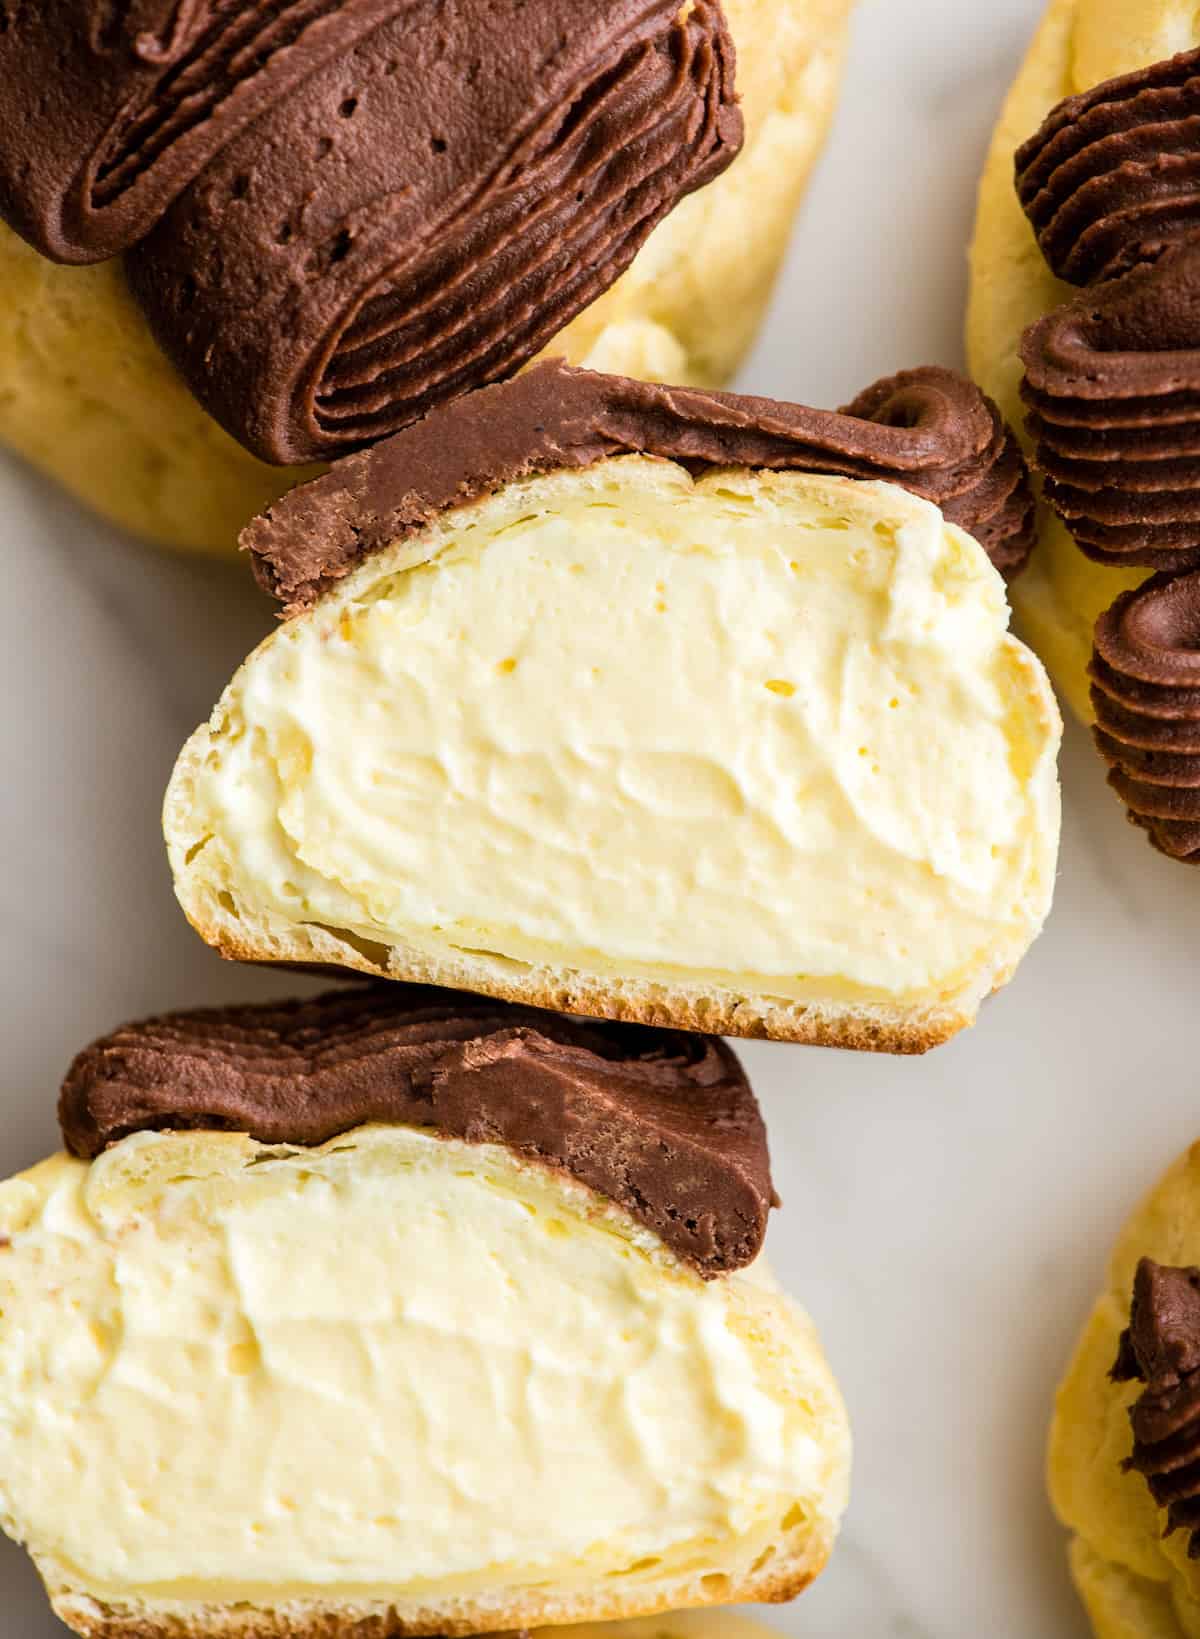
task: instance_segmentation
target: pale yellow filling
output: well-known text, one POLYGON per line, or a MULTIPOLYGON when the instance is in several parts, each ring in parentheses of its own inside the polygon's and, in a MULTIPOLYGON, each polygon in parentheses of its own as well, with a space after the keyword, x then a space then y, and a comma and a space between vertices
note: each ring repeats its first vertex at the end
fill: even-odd
POLYGON ((630 456, 587 471, 511 485, 500 497, 453 514, 422 538, 422 564, 403 546, 379 555, 311 615, 280 628, 246 664, 184 762, 201 757, 186 798, 187 837, 172 836, 177 868, 202 879, 250 924, 311 922, 436 953, 476 949, 523 961, 697 984, 752 985, 779 996, 905 999, 953 993, 974 974, 1010 965, 1045 916, 1057 831, 1057 717, 1038 663, 1008 634, 1004 588, 979 547, 934 508, 893 486, 787 474, 718 473, 695 482, 675 464, 630 456))
POLYGON ((558 1188, 499 1149, 443 1141, 415 1129, 366 1127, 313 1151, 268 1150, 237 1134, 136 1135, 89 1167, 62 1155, 0 1187, 0 1350, 0 1516, 53 1575, 100 1597, 281 1600, 306 1594, 445 1598, 549 1582, 569 1590, 598 1578, 654 1583, 672 1572, 746 1570, 769 1543, 837 1516, 844 1502, 846 1440, 843 1419, 807 1323, 755 1272, 706 1284, 582 1187, 558 1188))

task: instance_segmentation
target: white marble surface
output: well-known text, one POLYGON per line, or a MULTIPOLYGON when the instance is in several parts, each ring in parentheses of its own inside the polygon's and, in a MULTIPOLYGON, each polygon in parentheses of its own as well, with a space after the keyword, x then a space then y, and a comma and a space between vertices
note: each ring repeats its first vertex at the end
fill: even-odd
MULTIPOLYGON (((851 1406, 858 1446, 853 1507, 832 1568, 801 1602, 768 1613, 775 1626, 806 1639, 1076 1639, 1083 1634, 1041 1482, 1042 1443, 1053 1384, 1092 1291, 1111 1236, 1132 1200, 1200 1127, 1193 1041, 1200 878, 1156 858, 1126 827, 1082 732, 1070 733, 1065 755, 1066 829, 1057 911, 1030 960, 973 1032, 922 1061, 894 1061, 754 1044, 745 1056, 765 1102, 784 1207, 771 1234, 780 1273, 817 1316, 851 1406)), ((156 814, 173 755, 270 615, 241 570, 166 561, 118 538, 14 463, 0 461, 6 592, 0 660, 0 845, 0 956, 5 1034, 0 1166, 7 1174, 53 1146, 55 1088, 76 1046, 125 1017, 168 1006, 280 992, 287 979, 228 968, 202 948, 174 909, 156 814)), ((957 361, 973 187, 991 120, 1039 11, 1039 0, 862 0, 838 125, 797 232, 788 275, 744 385, 817 403, 836 403, 879 374, 911 363, 957 361)), ((0 1546, 0 1639, 47 1639, 59 1632, 20 1553, 0 1546)))

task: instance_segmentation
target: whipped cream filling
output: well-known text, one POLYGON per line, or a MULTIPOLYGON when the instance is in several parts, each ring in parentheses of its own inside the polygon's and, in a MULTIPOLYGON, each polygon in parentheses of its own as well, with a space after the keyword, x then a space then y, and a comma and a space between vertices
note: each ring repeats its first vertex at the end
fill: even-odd
POLYGON ((1057 714, 1039 663, 1008 634, 1004 587, 979 546, 926 503, 891 485, 782 473, 715 472, 695 481, 675 463, 632 456, 509 486, 501 495, 445 515, 419 537, 427 560, 415 563, 412 543, 378 554, 308 615, 284 625, 258 649, 224 695, 189 774, 186 864, 245 917, 321 923, 373 940, 699 983, 747 983, 781 995, 900 999, 955 990, 994 950, 1026 943, 1048 907, 1057 821, 1057 714))
POLYGON ((44 1572, 98 1596, 219 1600, 314 1593, 440 1597, 551 1580, 568 1588, 601 1576, 653 1582, 671 1571, 751 1561, 782 1534, 841 1512, 846 1439, 840 1411, 806 1322, 776 1294, 761 1269, 707 1283, 673 1261, 656 1240, 582 1187, 516 1163, 508 1152, 401 1127, 362 1127, 313 1151, 265 1147, 236 1134, 137 1134, 88 1165, 61 1155, 0 1186, 0 1519, 31 1548, 44 1572))

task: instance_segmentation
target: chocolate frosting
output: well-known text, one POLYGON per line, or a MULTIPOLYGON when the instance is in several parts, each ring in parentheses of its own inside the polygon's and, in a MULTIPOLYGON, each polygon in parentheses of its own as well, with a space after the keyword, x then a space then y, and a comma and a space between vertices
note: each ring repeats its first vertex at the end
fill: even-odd
POLYGON ((1123 593, 1098 621, 1091 669, 1096 743, 1111 767, 1109 782, 1127 805, 1130 819, 1147 831, 1154 846, 1169 856, 1200 864, 1200 572, 1181 576, 1155 575, 1134 591, 1123 593))
POLYGON ((1179 570, 1200 567, 1200 238, 1174 246, 1156 262, 1094 288, 1045 315, 1026 331, 1020 348, 1026 374, 1022 390, 1048 499, 1086 554, 1099 562, 1179 570))
POLYGON ((1171 245, 1200 231, 1200 50, 1194 50, 1109 81, 1060 103, 1016 154, 1017 192, 1049 265, 1058 277, 1083 286, 1108 280, 1145 261, 1154 260, 1171 245))
POLYGON ((677 1031, 570 1018, 433 987, 387 984, 332 991, 313 1000, 178 1013, 126 1026, 79 1053, 63 1084, 58 1113, 68 1151, 87 1160, 137 1130, 241 1131, 264 1143, 313 1147, 369 1121, 419 1126, 466 1142, 504 1144, 521 1157, 562 1170, 613 1201, 708 1278, 748 1264, 760 1250, 773 1197, 764 1124, 739 1062, 721 1040, 677 1031))
POLYGON ((162 346, 215 419, 262 458, 284 464, 332 457, 390 433, 456 393, 513 372, 612 283, 677 200, 721 172, 741 147, 732 43, 718 0, 697 0, 684 17, 673 0, 369 0, 44 0, 7 10, 0 43, 0 212, 39 249, 62 260, 96 260, 126 250, 129 282, 162 346))
POLYGON ((1047 499, 1087 556, 1100 563, 1160 570, 1135 592, 1122 594, 1097 623, 1091 670, 1096 743, 1110 767, 1109 782, 1156 848, 1176 859, 1200 863, 1200 368, 1200 49, 1107 82, 1059 104, 1016 156, 1017 191, 1048 263, 1057 276, 1091 287, 1031 325, 1022 337, 1023 395, 1047 499))
POLYGON ((1167 1511, 1166 1536, 1181 1528, 1189 1533, 1188 1557, 1200 1559, 1200 1269, 1163 1266, 1143 1257, 1136 1271, 1129 1327, 1122 1335, 1111 1376, 1117 1382, 1138 1381, 1146 1386, 1129 1411, 1134 1437, 1133 1453, 1121 1466, 1144 1475, 1156 1503, 1167 1511))
POLYGON ((911 371, 878 382, 838 414, 747 396, 644 383, 577 369, 551 360, 510 381, 459 399, 373 448, 344 459, 327 474, 292 491, 243 531, 242 544, 252 553, 259 581, 293 613, 301 611, 371 554, 417 531, 439 512, 488 494, 528 474, 586 467, 616 454, 641 453, 678 460, 694 470, 730 466, 796 470, 894 482, 931 501, 981 542, 998 568, 1011 575, 1022 568, 1033 540, 1033 505, 1028 476, 1017 442, 990 399, 959 375, 936 367, 911 371))

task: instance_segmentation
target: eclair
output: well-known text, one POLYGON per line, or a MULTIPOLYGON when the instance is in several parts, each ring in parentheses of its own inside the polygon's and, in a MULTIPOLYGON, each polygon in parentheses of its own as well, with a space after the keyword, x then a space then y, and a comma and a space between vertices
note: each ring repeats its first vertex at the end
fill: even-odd
POLYGON ((973 370, 1008 414, 1022 416, 1043 499, 1037 550, 1014 595, 1017 612, 1072 707, 1093 729, 1115 793, 1158 851, 1181 862, 1200 862, 1200 741, 1195 732, 1196 587, 1200 556, 1200 175, 1195 152, 1200 113, 1200 19, 1181 20, 1154 0, 1114 8, 1098 0, 1056 0, 1049 8, 997 127, 980 194, 968 335, 973 370))
POLYGON ((0 436, 90 503, 147 538, 189 550, 233 552, 239 527, 316 463, 376 440, 460 392, 503 377, 544 351, 641 375, 716 384, 730 375, 756 331, 835 98, 850 0, 595 0, 585 9, 561 0, 337 0, 177 4, 153 0, 118 9, 97 0, 44 0, 12 10, 0 28, 0 436))
POLYGON ((550 364, 449 406, 289 495, 244 532, 259 576, 290 616, 249 659, 180 757, 165 802, 165 829, 179 901, 201 934, 230 958, 344 967, 379 976, 457 986, 547 1008, 731 1034, 919 1052, 971 1022, 983 997, 1009 978, 1043 921, 1052 893, 1058 829, 1057 712, 1042 667, 1009 633, 1002 569, 1019 571, 1031 530, 1031 499, 1014 439, 984 396, 949 371, 914 371, 878 384, 838 415, 765 400, 648 385, 550 364))
POLYGON ((1200 1266, 1200 1144, 1194 1144, 1167 1172, 1135 1210, 1116 1240, 1103 1283, 1057 1393, 1049 1446, 1048 1475, 1053 1506, 1070 1533, 1070 1569, 1098 1639, 1185 1639, 1200 1631, 1200 1266))
POLYGON ((60 1618, 88 1639, 178 1639, 179 1634, 285 1639, 475 1633, 795 1595, 824 1565, 845 1504, 849 1451, 845 1412, 809 1320, 775 1287, 759 1255, 773 1197, 763 1122, 738 1062, 718 1040, 574 1020, 442 991, 381 984, 294 1003, 177 1014, 126 1027, 81 1052, 61 1089, 62 1152, 0 1186, 0 1521, 32 1554, 60 1618))

